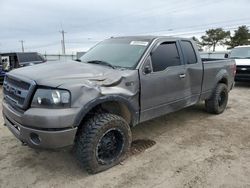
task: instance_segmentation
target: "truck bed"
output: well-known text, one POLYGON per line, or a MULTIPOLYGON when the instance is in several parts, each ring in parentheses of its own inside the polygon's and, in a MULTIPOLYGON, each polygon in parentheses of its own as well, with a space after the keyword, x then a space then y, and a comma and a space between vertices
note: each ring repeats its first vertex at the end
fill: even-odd
POLYGON ((228 82, 227 80, 228 88, 230 89, 233 87, 234 81, 235 61, 232 59, 218 59, 202 58, 203 65, 204 69, 202 89, 203 96, 201 97, 204 99, 209 98, 214 88, 217 84, 215 83, 217 80, 221 80, 217 77, 220 77, 220 75, 224 75, 226 73, 228 76, 228 82))

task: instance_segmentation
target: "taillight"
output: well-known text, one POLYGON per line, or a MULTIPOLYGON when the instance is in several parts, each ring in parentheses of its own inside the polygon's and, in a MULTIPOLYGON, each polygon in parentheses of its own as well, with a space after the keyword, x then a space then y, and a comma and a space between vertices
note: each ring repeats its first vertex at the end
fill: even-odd
POLYGON ((234 77, 236 76, 236 64, 232 65, 231 67, 234 77))

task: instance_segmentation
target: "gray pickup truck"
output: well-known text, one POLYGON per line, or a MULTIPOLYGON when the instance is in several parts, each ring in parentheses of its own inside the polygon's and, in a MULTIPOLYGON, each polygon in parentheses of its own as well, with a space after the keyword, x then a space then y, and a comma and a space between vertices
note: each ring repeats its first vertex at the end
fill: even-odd
POLYGON ((126 156, 126 152, 130 149, 131 139, 131 128, 137 124, 157 117, 195 104, 201 101, 205 101, 205 108, 209 113, 220 114, 225 110, 228 99, 228 92, 233 88, 236 69, 234 60, 221 60, 201 59, 195 44, 192 40, 179 38, 144 36, 136 36, 134 37, 120 37, 108 39, 96 45, 80 58, 80 62, 75 61, 67 62, 55 62, 17 69, 10 72, 6 75, 3 86, 4 97, 3 102, 3 115, 5 124, 17 138, 31 147, 40 148, 58 148, 73 145, 76 156, 82 166, 90 173, 96 173, 107 169, 119 163, 126 156))

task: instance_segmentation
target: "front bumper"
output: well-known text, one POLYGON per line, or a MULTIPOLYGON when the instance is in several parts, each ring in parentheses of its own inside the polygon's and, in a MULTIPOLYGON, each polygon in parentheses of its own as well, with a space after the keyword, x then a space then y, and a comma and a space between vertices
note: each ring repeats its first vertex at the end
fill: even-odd
POLYGON ((237 81, 250 81, 250 66, 248 65, 237 65, 236 69, 237 67, 235 79, 237 81))
MULTIPOLYGON (((14 135, 21 141, 25 143, 31 147, 38 148, 45 148, 52 149, 64 147, 74 144, 75 134, 76 136, 77 127, 74 127, 72 123, 69 127, 69 123, 74 121, 75 114, 73 108, 72 110, 60 109, 61 116, 57 109, 56 111, 48 116, 47 117, 47 113, 43 113, 39 111, 40 115, 38 115, 36 109, 30 109, 23 113, 18 112, 14 109, 8 104, 3 100, 3 115, 5 124, 14 135), (23 122, 27 122, 28 119, 30 119, 30 122, 34 123, 32 127, 22 123, 23 122), (65 117, 70 119, 64 121, 65 117), (45 123, 43 127, 42 123, 45 123), (39 127, 36 126, 39 125, 39 127)), ((44 109, 42 110, 46 111, 49 109, 44 109)))
POLYGON ((236 74, 235 79, 235 81, 246 81, 246 82, 250 81, 250 74, 236 74))

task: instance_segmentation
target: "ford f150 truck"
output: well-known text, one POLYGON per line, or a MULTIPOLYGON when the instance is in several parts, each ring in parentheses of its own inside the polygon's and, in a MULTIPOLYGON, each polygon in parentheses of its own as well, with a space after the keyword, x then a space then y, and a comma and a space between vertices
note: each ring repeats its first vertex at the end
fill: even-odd
POLYGON ((230 56, 231 59, 235 59, 236 63, 236 67, 237 67, 235 80, 238 81, 250 81, 250 45, 245 45, 247 46, 240 46, 236 47, 231 51, 230 56))
POLYGON ((58 148, 73 145, 76 156, 82 166, 90 173, 96 173, 107 169, 117 164, 123 159, 130 148, 132 138, 130 128, 137 124, 195 104, 201 101, 205 101, 205 107, 208 112, 216 114, 222 113, 226 109, 228 98, 228 93, 233 87, 236 68, 234 60, 229 59, 221 60, 201 59, 194 42, 188 39, 150 36, 137 36, 133 37, 123 37, 111 38, 99 43, 80 58, 80 62, 56 62, 17 69, 10 72, 6 75, 3 86, 4 97, 3 102, 3 115, 5 124, 16 137, 31 147, 42 148, 58 148))

